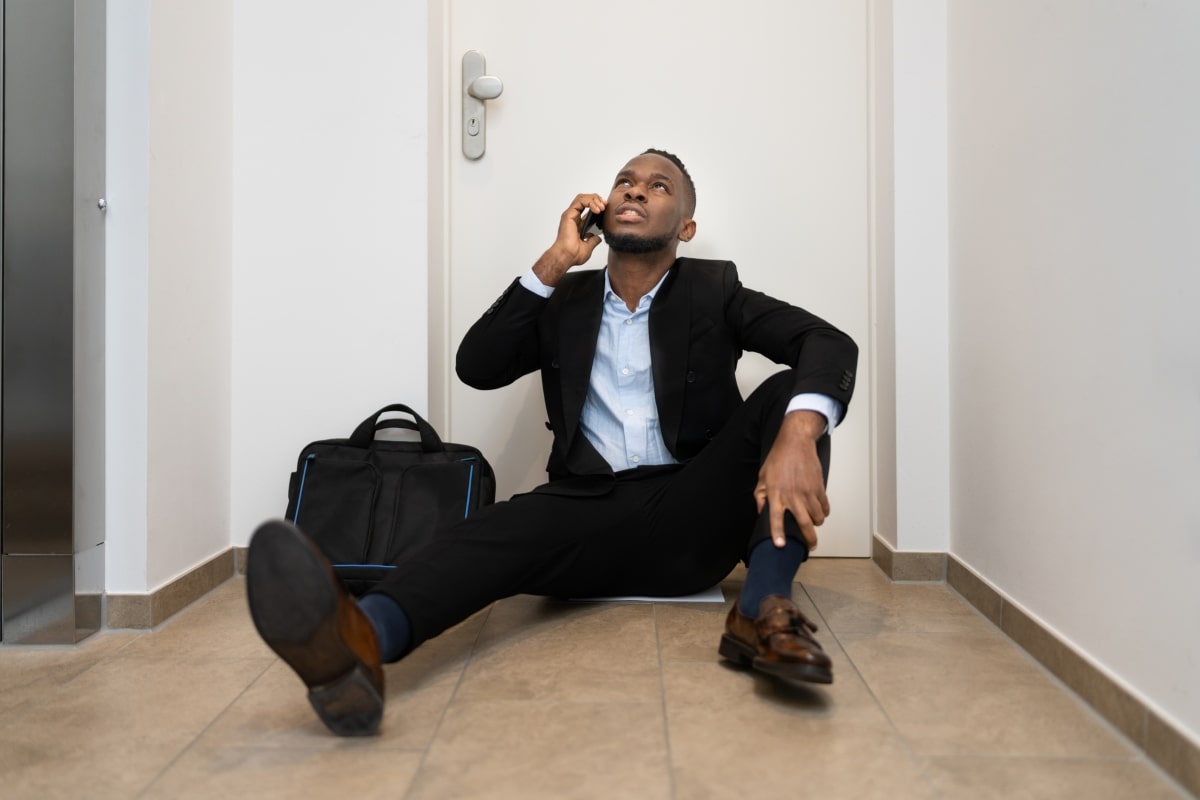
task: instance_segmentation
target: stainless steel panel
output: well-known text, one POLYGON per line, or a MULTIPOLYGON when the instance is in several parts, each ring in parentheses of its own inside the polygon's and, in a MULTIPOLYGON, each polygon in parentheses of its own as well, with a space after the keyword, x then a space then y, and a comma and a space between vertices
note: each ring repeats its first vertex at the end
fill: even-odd
POLYGON ((74 0, 5 0, 4 174, 3 393, 3 554, 72 554, 73 338, 74 0))
POLYGON ((74 562, 72 555, 5 555, 0 558, 5 594, 3 610, 4 641, 8 643, 29 644, 62 644, 76 642, 73 580, 74 562))
POLYGON ((80 583, 103 587, 103 559, 89 559, 81 556, 104 542, 105 502, 105 299, 104 228, 105 212, 97 206, 105 191, 105 61, 106 3, 101 0, 77 0, 75 28, 74 101, 74 404, 73 534, 76 557, 77 595, 87 591, 80 583))
POLYGON ((106 4, 101 0, 6 0, 3 4, 4 121, 2 337, 0 369, 3 402, 0 551, 3 555, 0 588, 4 641, 71 643, 99 627, 103 579, 104 499, 104 215, 97 202, 104 196, 105 34, 106 4))
POLYGON ((77 641, 99 630, 102 626, 102 618, 104 587, 104 562, 105 546, 101 544, 78 550, 74 556, 74 640, 77 641))
MULTIPOLYGON (((2 426, 3 404, 3 299, 4 207, 4 137, 4 105, 0 101, 0 559, 3 553, 3 456, 2 446, 3 440, 2 426)), ((0 0, 0 94, 3 90, 5 71, 5 0, 0 0)), ((3 640, 3 619, 4 595, 3 569, 0 565, 0 640, 3 640)))

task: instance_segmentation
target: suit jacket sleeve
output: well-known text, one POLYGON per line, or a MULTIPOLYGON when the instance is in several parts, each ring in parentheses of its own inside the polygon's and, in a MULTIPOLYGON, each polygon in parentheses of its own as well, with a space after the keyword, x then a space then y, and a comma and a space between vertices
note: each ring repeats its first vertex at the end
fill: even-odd
POLYGON ((848 408, 853 392, 858 353, 858 347, 850 337, 826 321, 802 309, 742 286, 733 265, 729 264, 724 276, 727 322, 735 331, 743 349, 757 352, 778 363, 792 366, 795 372, 793 395, 809 392, 827 395, 848 408))
POLYGON ((505 386, 540 367, 538 321, 549 301, 521 287, 518 279, 508 286, 500 296, 470 328, 458 348, 456 360, 456 373, 465 384, 478 389, 491 389, 505 386))

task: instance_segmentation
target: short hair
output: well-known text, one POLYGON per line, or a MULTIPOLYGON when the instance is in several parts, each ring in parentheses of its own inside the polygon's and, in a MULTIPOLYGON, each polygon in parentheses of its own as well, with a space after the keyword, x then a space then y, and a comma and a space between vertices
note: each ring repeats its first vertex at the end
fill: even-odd
POLYGON ((649 148, 640 155, 653 154, 666 158, 678 167, 685 180, 686 190, 686 199, 690 201, 691 208, 689 214, 694 213, 696 204, 696 192, 694 182, 686 167, 679 157, 672 153, 664 150, 653 148, 649 148))

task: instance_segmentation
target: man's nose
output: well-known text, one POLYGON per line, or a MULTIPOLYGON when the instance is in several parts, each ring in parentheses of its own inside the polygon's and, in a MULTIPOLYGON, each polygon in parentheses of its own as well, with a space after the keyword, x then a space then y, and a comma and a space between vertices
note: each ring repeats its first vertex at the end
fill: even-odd
POLYGON ((632 199, 637 200, 640 202, 644 202, 646 198, 646 195, 642 186, 639 185, 635 186, 630 186, 626 191, 625 195, 627 199, 632 199))

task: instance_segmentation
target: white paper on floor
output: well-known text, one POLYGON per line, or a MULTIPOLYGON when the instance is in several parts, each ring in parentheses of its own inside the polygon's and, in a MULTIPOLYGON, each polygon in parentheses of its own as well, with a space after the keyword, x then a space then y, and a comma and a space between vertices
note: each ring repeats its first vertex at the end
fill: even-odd
POLYGON ((689 595, 673 597, 629 596, 582 598, 572 598, 576 602, 680 602, 703 603, 724 603, 725 599, 720 585, 716 585, 704 591, 689 595))

